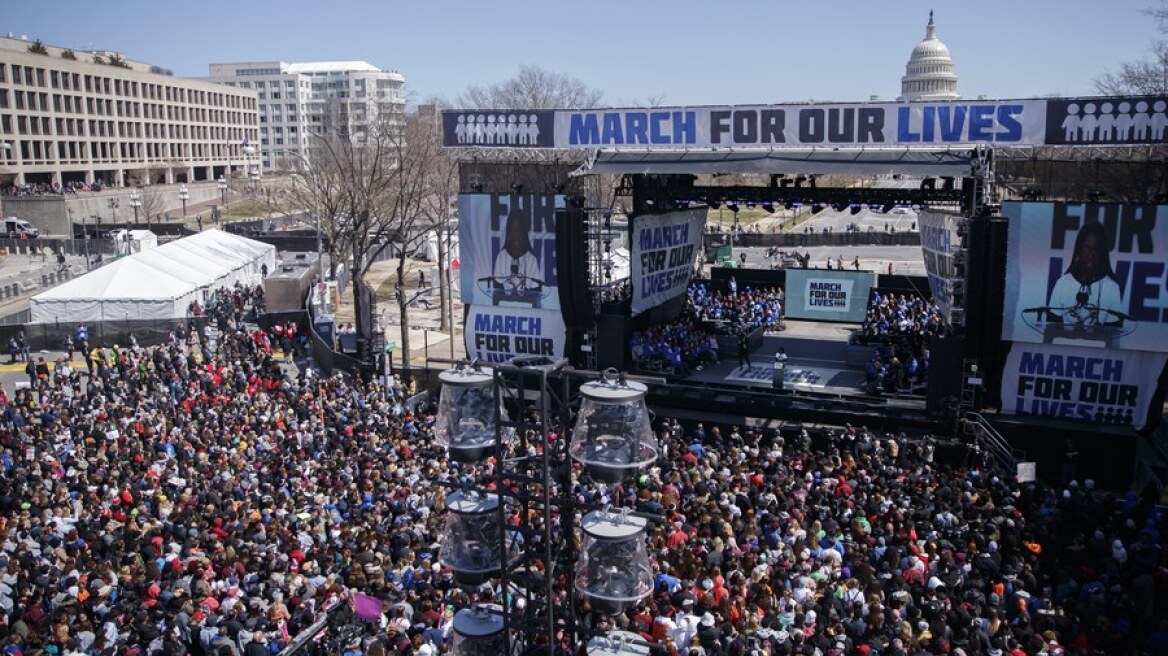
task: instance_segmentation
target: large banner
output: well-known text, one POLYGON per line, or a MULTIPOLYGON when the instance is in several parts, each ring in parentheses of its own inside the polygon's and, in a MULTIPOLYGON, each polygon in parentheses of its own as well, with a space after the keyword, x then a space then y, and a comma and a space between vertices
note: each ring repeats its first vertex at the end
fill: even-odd
POLYGON ((1038 345, 1014 343, 1006 360, 1001 387, 1001 407, 1002 413, 1076 419, 1101 423, 1131 425, 1138 430, 1146 423, 1150 400, 1157 386, 1157 380, 1168 361, 1168 355, 1127 351, 1108 351, 1070 346, 1038 345))
POLYGON ((1141 205, 1004 202, 1002 212, 1009 220, 1006 280, 1002 340, 1021 342, 1063 344, 1100 348, 1168 352, 1168 206, 1141 205))
POLYGON ((469 306, 464 331, 468 359, 478 359, 484 362, 504 362, 517 355, 536 355, 558 357, 564 356, 566 336, 565 324, 559 311, 537 310, 512 307, 482 306, 469 306))
POLYGON ((788 269, 786 275, 786 296, 787 304, 785 313, 788 318, 832 322, 862 322, 865 317, 870 293, 875 281, 874 272, 806 269, 788 269))
POLYGON ((923 258, 932 296, 946 321, 952 321, 953 295, 954 285, 964 283, 964 275, 957 275, 954 264, 954 253, 960 250, 960 239, 957 228, 958 222, 964 220, 960 215, 925 209, 918 213, 923 258))
POLYGON ((636 216, 633 222, 631 264, 633 296, 631 306, 632 317, 684 293, 692 276, 697 256, 703 249, 703 229, 706 219, 706 209, 677 211, 664 214, 636 216))
POLYGON ((592 110, 450 110, 443 113, 445 147, 571 148, 626 147, 665 148, 761 148, 790 147, 955 146, 981 144, 1036 145, 1160 144, 1168 142, 1165 134, 1167 97, 1097 97, 1093 98, 884 103, 677 107, 592 110))
POLYGON ((488 305, 543 309, 559 309, 555 236, 555 211, 564 206, 564 196, 547 194, 464 194, 459 196, 460 289, 462 302, 467 305, 488 305))

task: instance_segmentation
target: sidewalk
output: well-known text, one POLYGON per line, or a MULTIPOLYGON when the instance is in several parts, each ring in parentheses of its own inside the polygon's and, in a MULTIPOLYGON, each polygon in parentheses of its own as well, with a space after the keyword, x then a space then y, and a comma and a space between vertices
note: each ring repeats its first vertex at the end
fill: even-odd
MULTIPOLYGON (((453 351, 449 333, 439 331, 442 310, 438 285, 432 285, 430 294, 422 296, 410 306, 408 313, 410 354, 411 367, 426 367, 427 357, 448 360, 465 359, 465 345, 462 334, 463 306, 457 296, 457 273, 452 274, 455 296, 453 312, 455 327, 453 351)), ((377 314, 373 323, 384 328, 386 342, 397 345, 392 356, 395 369, 401 366, 403 354, 402 349, 404 343, 399 307, 392 291, 396 276, 397 260, 374 262, 366 275, 366 282, 377 294, 377 314)), ((411 300, 419 292, 417 271, 425 271, 429 284, 436 263, 412 259, 407 261, 404 291, 411 300)), ((355 323, 351 287, 342 296, 334 313, 337 323, 355 323)), ((449 363, 432 363, 432 368, 449 369, 449 363)))

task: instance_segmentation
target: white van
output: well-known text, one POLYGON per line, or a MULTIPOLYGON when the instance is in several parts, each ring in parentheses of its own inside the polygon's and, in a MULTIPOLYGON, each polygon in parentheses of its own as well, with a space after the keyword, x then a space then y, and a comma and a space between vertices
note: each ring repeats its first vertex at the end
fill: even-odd
POLYGON ((23 236, 27 238, 35 238, 39 236, 39 230, 27 221, 14 217, 8 217, 3 220, 3 235, 13 239, 18 239, 23 236))

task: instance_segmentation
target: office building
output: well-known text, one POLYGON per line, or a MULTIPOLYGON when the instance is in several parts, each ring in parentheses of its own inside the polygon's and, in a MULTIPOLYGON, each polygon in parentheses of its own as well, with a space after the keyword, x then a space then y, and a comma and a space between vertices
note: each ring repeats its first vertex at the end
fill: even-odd
POLYGON ((237 176, 248 168, 250 145, 260 139, 256 90, 223 86, 206 81, 175 77, 160 67, 127 59, 115 52, 82 52, 18 38, 0 37, 0 185, 7 190, 29 187, 51 191, 61 187, 100 186, 105 188, 158 183, 185 183, 237 176))
POLYGON ((379 121, 400 122, 404 117, 405 100, 403 90, 404 77, 397 72, 381 70, 365 61, 335 61, 300 63, 259 62, 210 64, 208 80, 256 93, 258 100, 260 157, 264 169, 280 171, 297 168, 297 160, 307 161, 314 137, 345 136, 359 141, 370 128, 379 121))

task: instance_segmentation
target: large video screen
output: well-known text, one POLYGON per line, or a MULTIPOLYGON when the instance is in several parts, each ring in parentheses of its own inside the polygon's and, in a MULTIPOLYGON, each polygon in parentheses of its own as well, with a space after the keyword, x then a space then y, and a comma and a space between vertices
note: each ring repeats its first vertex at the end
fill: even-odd
POLYGON ((830 322, 862 322, 865 317, 870 293, 875 281, 874 272, 857 271, 789 269, 786 274, 786 294, 787 306, 784 312, 788 318, 830 322))
POLYGON ((1168 206, 1149 205, 1005 202, 1001 212, 1009 219, 1006 282, 1002 336, 1003 340, 1099 348, 1167 352, 1168 344, 1168 206))
POLYGON ((564 196, 548 194, 461 194, 459 198, 459 230, 460 288, 462 302, 467 305, 484 305, 536 309, 560 309, 555 238, 555 210, 564 206, 564 196))

